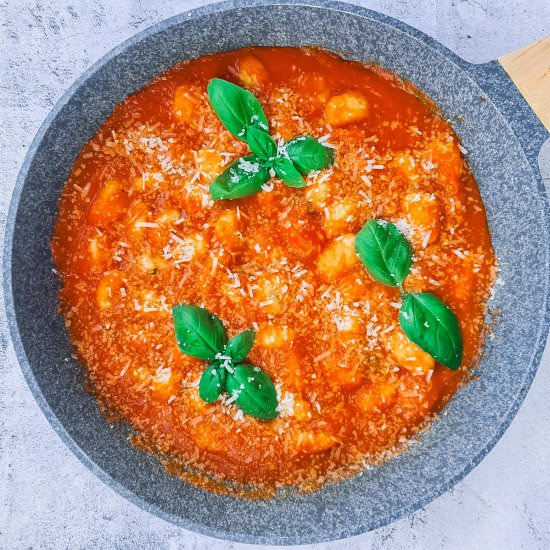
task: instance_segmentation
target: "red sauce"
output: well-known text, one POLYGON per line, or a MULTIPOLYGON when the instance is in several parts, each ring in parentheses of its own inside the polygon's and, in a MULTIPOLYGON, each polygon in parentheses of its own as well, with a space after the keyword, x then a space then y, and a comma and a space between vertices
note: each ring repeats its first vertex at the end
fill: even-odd
POLYGON ((228 491, 215 483, 230 481, 265 491, 290 484, 305 490, 347 476, 393 455, 433 416, 468 377, 481 349, 487 300, 495 263, 483 205, 475 182, 460 151, 459 140, 445 119, 417 89, 379 67, 368 67, 316 49, 250 48, 203 57, 174 67, 116 107, 112 115, 79 154, 60 200, 60 213, 51 247, 63 282, 59 303, 70 335, 100 401, 133 425, 143 446, 162 455, 172 468, 197 483, 228 491), (291 189, 272 179, 274 189, 241 200, 211 202, 207 185, 233 160, 248 153, 247 146, 228 133, 208 105, 205 86, 215 76, 250 87, 264 107, 273 133, 285 139, 307 133, 336 147, 335 166, 307 177, 306 189, 291 189), (179 303, 202 305, 222 318, 230 336, 255 325, 258 335, 249 360, 267 372, 280 390, 280 415, 267 423, 239 413, 235 404, 205 403, 198 396, 197 381, 207 364, 177 351, 170 308, 179 303), (451 306, 459 321, 466 349, 461 369, 453 373, 406 340, 398 325, 399 292, 374 281, 353 253, 353 238, 365 222, 374 217, 393 221, 408 235, 415 252, 415 264, 404 288, 433 292, 451 306))

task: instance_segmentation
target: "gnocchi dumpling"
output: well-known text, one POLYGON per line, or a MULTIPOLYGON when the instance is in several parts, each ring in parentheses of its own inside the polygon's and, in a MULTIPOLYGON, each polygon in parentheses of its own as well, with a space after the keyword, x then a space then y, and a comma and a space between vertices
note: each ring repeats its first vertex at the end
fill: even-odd
POLYGON ((391 166, 397 176, 407 182, 413 182, 420 180, 422 172, 421 173, 421 168, 412 155, 408 152, 400 152, 395 155, 391 164, 391 166))
POLYGON ((111 257, 111 253, 110 249, 111 245, 110 240, 105 234, 99 234, 101 235, 96 235, 90 238, 88 242, 88 255, 90 262, 92 268, 97 271, 101 271, 110 264, 111 257))
POLYGON ((441 210, 437 199, 434 194, 423 192, 410 193, 405 196, 403 200, 403 205, 408 222, 413 229, 413 233, 420 244, 425 245, 436 242, 439 238, 441 227, 441 210))
POLYGON ((154 274, 159 270, 166 267, 166 262, 163 258, 159 257, 154 257, 149 254, 145 253, 137 258, 136 262, 139 268, 143 273, 154 274))
POLYGON ((346 361, 342 361, 341 357, 333 356, 322 362, 323 371, 326 377, 329 381, 346 390, 352 389, 362 384, 363 380, 363 366, 356 362, 350 364, 346 361))
POLYGON ((349 231, 353 229, 359 208, 357 201, 351 198, 347 198, 342 200, 336 201, 324 208, 325 217, 323 224, 323 228, 328 237, 334 237, 349 231))
POLYGON ((425 152, 428 162, 432 163, 443 186, 447 188, 449 192, 456 194, 460 187, 460 180, 464 167, 463 160, 458 146, 450 136, 432 140, 428 145, 425 152))
POLYGON ((160 211, 156 214, 155 222, 159 227, 164 228, 168 228, 174 225, 181 217, 181 211, 177 209, 173 208, 167 208, 160 211))
POLYGON ((261 327, 257 334, 256 340, 256 344, 265 348, 276 349, 280 349, 289 346, 292 342, 295 336, 295 331, 286 325, 268 325, 264 327, 261 327))
POLYGON ((378 412, 385 410, 391 406, 395 400, 399 385, 399 381, 390 381, 386 382, 382 382, 372 383, 359 389, 356 395, 356 402, 359 408, 367 413, 378 412))
POLYGON ((367 294, 369 286, 364 280, 362 276, 356 273, 353 273, 343 278, 338 285, 338 289, 344 299, 351 302, 358 301, 364 298, 367 294))
POLYGON ((233 210, 228 210, 219 215, 219 216, 216 220, 214 226, 214 234, 219 241, 223 243, 232 240, 235 236, 238 230, 238 220, 236 212, 233 210))
POLYGON ((320 430, 302 430, 298 429, 293 432, 292 437, 293 445, 298 453, 311 454, 323 452, 328 450, 338 444, 338 439, 329 432, 320 430))
POLYGON ((150 191, 159 188, 161 184, 165 181, 163 173, 157 172, 150 173, 148 172, 144 172, 139 176, 134 179, 132 185, 134 190, 140 192, 150 191))
POLYGON ((325 207, 331 195, 332 190, 330 184, 326 180, 321 182, 315 183, 307 187, 305 191, 305 197, 308 202, 311 203, 314 208, 321 210, 325 207))
POLYGON ((111 309, 125 297, 126 293, 126 285, 124 279, 124 273, 119 270, 113 270, 105 273, 99 282, 96 291, 96 301, 98 306, 101 311, 105 311, 111 309))
POLYGON ((129 204, 129 200, 120 181, 115 179, 109 179, 98 192, 93 201, 87 215, 87 220, 89 224, 96 225, 103 225, 111 223, 117 220, 124 215, 127 210, 129 204))
POLYGON ((177 395, 180 391, 179 387, 181 382, 181 375, 175 372, 169 367, 159 366, 155 369, 142 365, 129 369, 129 374, 137 387, 149 390, 154 398, 159 401, 164 402, 177 395))
POLYGON ((173 243, 171 250, 171 255, 177 265, 189 262, 192 260, 204 255, 208 249, 207 242, 202 233, 198 232, 187 237, 182 238, 174 234, 172 235, 173 243))
POLYGON ((327 103, 325 109, 326 118, 330 125, 334 127, 344 126, 353 123, 359 122, 365 119, 369 114, 369 104, 366 98, 361 92, 355 91, 350 91, 338 95, 332 96, 327 103))
POLYGON ((295 395, 293 403, 293 412, 292 416, 298 421, 307 421, 312 417, 311 408, 308 402, 296 396, 295 395))
POLYGON ((186 85, 179 85, 174 92, 172 110, 174 117, 180 122, 193 126, 196 119, 196 114, 200 103, 200 99, 196 91, 193 87, 186 85))
POLYGON ((218 151, 211 149, 200 149, 195 156, 195 162, 196 168, 204 179, 209 182, 213 180, 222 172, 225 159, 218 151))
POLYGON ((326 282, 330 282, 351 270, 358 262, 358 258, 355 252, 355 236, 352 234, 346 234, 332 241, 320 255, 317 264, 317 268, 320 275, 326 282))
POLYGON ((258 278, 254 286, 254 299, 257 305, 265 312, 273 314, 279 314, 283 313, 287 306, 288 288, 287 284, 279 274, 266 274, 258 278))
POLYGON ((260 89, 269 79, 269 74, 263 63, 256 57, 251 55, 250 55, 241 58, 237 61, 236 66, 238 75, 241 81, 246 87, 254 89, 260 89))
POLYGON ((130 205, 127 212, 126 223, 126 234, 129 239, 142 239, 146 231, 146 226, 148 218, 148 209, 145 203, 139 200, 135 200, 130 205))
POLYGON ((391 334, 389 338, 388 345, 390 351, 398 363, 402 367, 412 374, 417 375, 426 375, 429 371, 434 369, 435 365, 435 361, 433 357, 424 351, 417 345, 408 339, 401 329, 396 329, 391 334))

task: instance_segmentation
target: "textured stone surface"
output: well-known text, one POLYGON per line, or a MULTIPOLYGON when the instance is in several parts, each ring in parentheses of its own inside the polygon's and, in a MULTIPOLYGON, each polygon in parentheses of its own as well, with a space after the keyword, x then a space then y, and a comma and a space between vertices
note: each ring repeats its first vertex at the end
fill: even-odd
MULTIPOLYGON (((0 386, 2 429, 0 504, 7 512, 0 516, 0 533, 6 547, 166 547, 201 548, 207 540, 170 525, 136 508, 101 484, 63 446, 44 419, 25 386, 10 347, 0 386)), ((549 447, 537 442, 548 437, 550 421, 545 395, 550 383, 546 360, 524 407, 495 450, 465 481, 422 511, 378 531, 347 542, 336 543, 333 548, 371 547, 420 548, 453 547, 543 548, 550 542, 549 509, 549 447)), ((1 8, 7 13, 2 30, 0 66, 3 73, 2 108, 3 131, 0 161, 3 168, 2 215, 22 155, 42 118, 65 88, 93 60, 137 30, 182 9, 182 3, 163 3, 162 11, 156 4, 129 4, 110 3, 46 4, 16 2, 1 8)), ((368 7, 381 9, 434 35, 459 53, 476 61, 486 60, 538 36, 533 29, 548 33, 549 11, 546 1, 525 11, 523 6, 496 2, 464 2, 439 4, 422 3, 416 11, 409 3, 392 4, 372 2, 368 7), (523 16, 528 31, 518 37, 512 30, 523 16), (509 32, 502 34, 503 14, 508 14, 509 32), (486 43, 496 49, 485 56, 480 45, 486 43), (470 49, 460 50, 471 40, 477 40, 470 49), (494 34, 480 31, 495 28, 494 34), (498 41, 500 35, 511 41, 498 41)), ((216 548, 239 547, 219 542, 207 543, 216 548)))

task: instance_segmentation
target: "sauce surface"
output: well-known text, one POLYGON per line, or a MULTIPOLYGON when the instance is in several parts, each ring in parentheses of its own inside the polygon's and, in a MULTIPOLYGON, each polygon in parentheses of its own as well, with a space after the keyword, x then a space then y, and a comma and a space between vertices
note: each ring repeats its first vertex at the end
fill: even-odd
POLYGON ((484 313, 496 266, 482 201, 451 126, 417 90, 379 67, 368 67, 316 49, 281 48, 251 48, 199 58, 174 67, 116 107, 112 115, 79 154, 62 194, 52 249, 63 284, 59 302, 70 335, 101 404, 132 424, 139 436, 139 444, 161 455, 170 469, 197 483, 225 492, 225 481, 267 492, 284 485, 308 489, 349 476, 398 453, 466 380, 478 357, 484 333, 484 313), (308 176, 305 189, 291 189, 274 178, 259 195, 232 201, 211 201, 207 186, 232 161, 249 153, 246 145, 227 132, 209 106, 205 87, 214 76, 248 87, 259 99, 269 120, 272 134, 285 140, 306 133, 335 148, 335 165, 308 176), (258 336, 248 359, 269 374, 279 392, 279 418, 265 423, 244 414, 225 398, 208 405, 199 398, 197 385, 206 363, 178 351, 170 309, 179 302, 200 305, 219 315, 231 336, 253 326, 258 336), (450 306, 458 318, 464 342, 463 367, 452 373, 406 339, 398 324, 399 290, 374 282, 353 251, 354 236, 371 217, 392 221, 408 236, 416 259, 404 290, 433 292, 450 306))

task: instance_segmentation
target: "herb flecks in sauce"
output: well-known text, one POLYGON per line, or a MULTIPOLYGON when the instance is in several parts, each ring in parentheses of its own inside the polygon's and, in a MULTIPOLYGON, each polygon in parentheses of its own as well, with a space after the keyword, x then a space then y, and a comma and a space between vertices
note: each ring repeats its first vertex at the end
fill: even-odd
POLYGON ((278 402, 275 388, 269 376, 257 366, 240 364, 248 355, 254 344, 255 332, 249 329, 227 340, 225 329, 220 319, 205 309, 197 306, 184 304, 173 307, 172 312, 176 337, 180 351, 188 355, 212 362, 200 377, 199 394, 204 401, 211 403, 217 400, 225 389, 230 396, 226 403, 235 402, 245 413, 263 420, 271 420, 277 417, 278 402))
POLYGON ((269 134, 269 123, 259 102, 252 93, 234 84, 215 77, 208 85, 208 95, 211 106, 229 132, 249 145, 252 155, 235 160, 210 186, 210 193, 214 200, 227 200, 243 198, 258 193, 271 177, 276 175, 289 187, 301 188, 306 186, 303 176, 311 172, 329 167, 334 161, 334 150, 321 144, 312 136, 299 136, 288 141, 277 144, 269 134))

